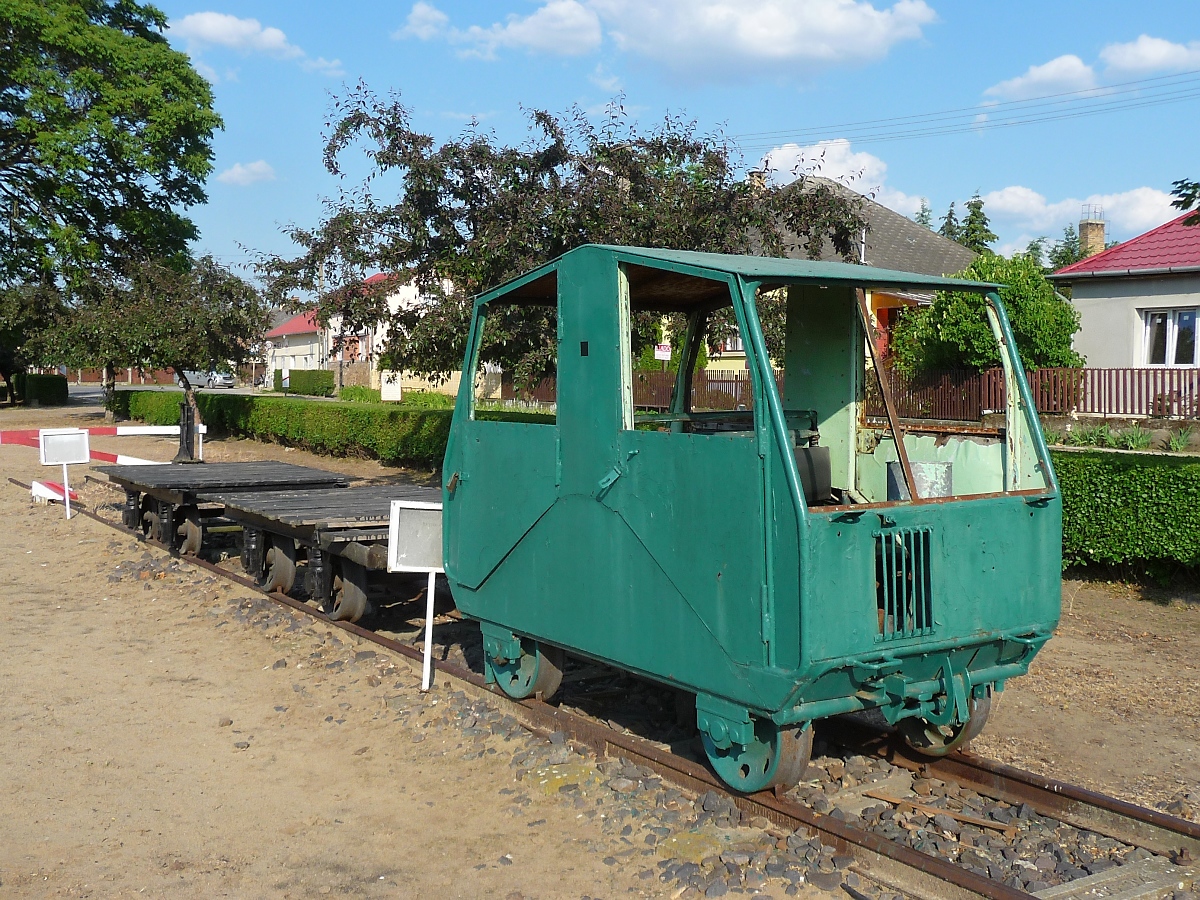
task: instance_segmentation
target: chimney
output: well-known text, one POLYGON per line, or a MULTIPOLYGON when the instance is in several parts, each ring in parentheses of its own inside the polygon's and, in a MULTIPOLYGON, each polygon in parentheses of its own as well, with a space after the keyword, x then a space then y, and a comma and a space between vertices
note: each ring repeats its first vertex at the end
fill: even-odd
POLYGON ((1105 250, 1105 224, 1102 207, 1095 204, 1085 204, 1082 209, 1078 230, 1080 254, 1084 259, 1105 250))
POLYGON ((747 181, 753 194, 761 194, 766 190, 767 184, 767 174, 766 170, 752 170, 747 171, 747 181))

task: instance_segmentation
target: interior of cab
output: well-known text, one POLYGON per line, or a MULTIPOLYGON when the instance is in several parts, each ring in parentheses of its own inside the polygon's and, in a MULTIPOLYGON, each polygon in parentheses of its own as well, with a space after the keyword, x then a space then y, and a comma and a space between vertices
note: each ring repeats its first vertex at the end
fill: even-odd
MULTIPOLYGON (((1009 390, 1010 408, 1001 412, 999 424, 901 420, 889 407, 889 418, 870 417, 864 400, 867 381, 887 396, 868 329, 873 328, 863 292, 842 286, 758 284, 755 300, 760 310, 773 290, 775 302, 786 302, 787 322, 782 359, 771 362, 784 370, 778 385, 787 435, 809 507, 836 507, 898 503, 953 497, 968 497, 1018 490, 1044 490, 1047 486, 1025 418, 1015 404, 1015 383, 1009 390)), ((636 425, 692 435, 753 434, 755 425, 752 394, 732 403, 718 391, 696 389, 701 348, 713 346, 714 329, 728 329, 732 301, 728 282, 626 263, 623 269, 631 313, 680 314, 687 319, 686 333, 670 335, 672 343, 683 342, 669 410, 635 411, 636 425)), ((999 335, 999 325, 989 313, 994 334, 999 335)))

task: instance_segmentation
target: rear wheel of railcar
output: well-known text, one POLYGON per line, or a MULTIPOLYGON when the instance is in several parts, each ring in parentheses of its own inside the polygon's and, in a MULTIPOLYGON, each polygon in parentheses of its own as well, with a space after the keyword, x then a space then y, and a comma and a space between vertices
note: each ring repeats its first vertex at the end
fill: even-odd
POLYGON ((522 654, 519 660, 493 661, 492 668, 497 684, 505 694, 515 699, 524 699, 541 694, 543 700, 549 700, 558 690, 562 680, 565 657, 565 652, 559 648, 522 638, 521 643, 522 654))
POLYGON ((959 725, 936 725, 920 718, 906 718, 897 723, 897 729, 909 747, 922 755, 934 757, 944 756, 964 746, 981 733, 986 724, 991 708, 992 696, 990 691, 982 696, 969 701, 969 716, 967 722, 959 725))
POLYGON ((768 719, 756 719, 754 723, 754 741, 748 745, 732 744, 727 748, 718 747, 707 733, 701 732, 704 749, 715 772, 724 782, 737 791, 750 793, 780 785, 792 786, 799 782, 811 757, 813 737, 812 726, 778 726, 768 719))

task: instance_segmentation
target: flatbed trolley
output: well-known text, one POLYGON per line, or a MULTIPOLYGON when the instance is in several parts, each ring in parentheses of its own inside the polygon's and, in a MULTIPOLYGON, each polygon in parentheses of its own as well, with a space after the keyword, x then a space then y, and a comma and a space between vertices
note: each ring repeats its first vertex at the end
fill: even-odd
POLYGON ((441 503, 441 488, 410 485, 372 485, 340 489, 262 491, 228 494, 220 492, 204 495, 205 500, 224 506, 225 516, 243 527, 242 566, 267 589, 289 592, 295 584, 298 560, 305 559, 304 588, 334 619, 356 621, 369 610, 366 591, 368 570, 386 571, 391 500, 404 500, 441 503))
POLYGON ((126 496, 122 522, 130 530, 138 529, 169 547, 187 553, 197 554, 202 546, 205 521, 224 515, 223 505, 204 498, 217 494, 229 496, 244 492, 260 492, 306 488, 344 488, 349 482, 348 477, 337 473, 286 463, 270 461, 156 465, 124 465, 97 467, 111 482, 124 488, 126 496))

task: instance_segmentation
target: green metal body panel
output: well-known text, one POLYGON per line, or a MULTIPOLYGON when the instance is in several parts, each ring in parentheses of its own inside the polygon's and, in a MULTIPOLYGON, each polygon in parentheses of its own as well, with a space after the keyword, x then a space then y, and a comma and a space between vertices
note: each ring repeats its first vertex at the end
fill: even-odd
POLYGON ((699 694, 702 712, 737 726, 750 713, 789 723, 876 705, 893 717, 943 714, 955 682, 969 693, 1022 673, 1058 623, 1062 504, 999 299, 988 285, 834 264, 587 245, 478 299, 444 469, 444 565, 458 608, 483 623, 495 646, 514 646, 508 634, 531 637, 699 694), (914 461, 948 461, 954 466, 956 497, 886 504, 885 468, 897 456, 891 435, 872 434, 860 419, 865 352, 854 289, 884 286, 914 289, 949 287, 988 292, 1011 386, 1007 424, 1001 437, 909 434, 904 443, 914 461), (624 265, 700 278, 733 303, 755 385, 754 425, 746 430, 706 434, 634 429, 628 393, 628 321, 632 279, 624 265), (555 425, 537 425, 475 420, 471 379, 489 303, 548 301, 558 303, 558 393, 555 425), (833 484, 860 492, 859 503, 808 507, 802 498, 787 413, 816 409, 821 446, 830 447, 833 484), (753 302, 757 288, 789 288, 784 397, 779 397, 753 302), (888 622, 884 581, 903 592, 893 624, 921 606, 917 627, 894 629, 888 622))

